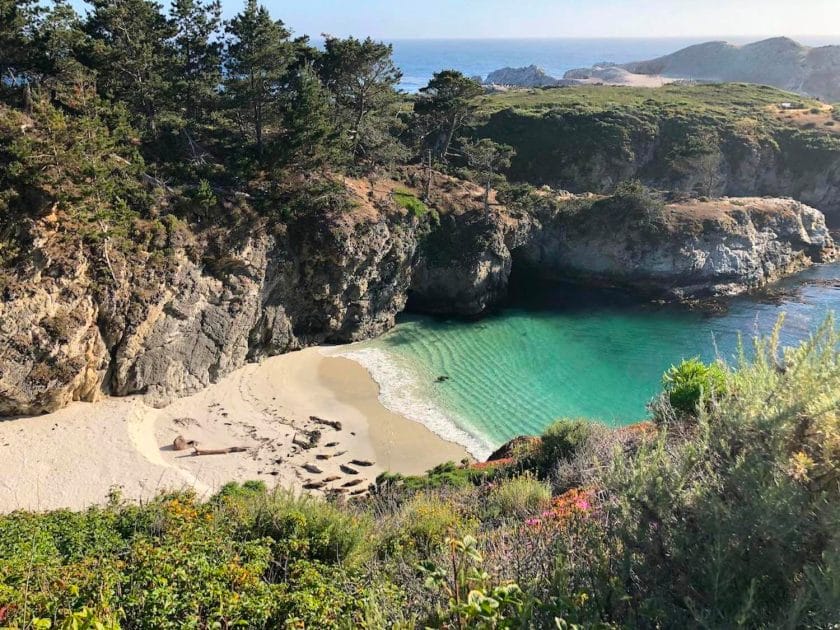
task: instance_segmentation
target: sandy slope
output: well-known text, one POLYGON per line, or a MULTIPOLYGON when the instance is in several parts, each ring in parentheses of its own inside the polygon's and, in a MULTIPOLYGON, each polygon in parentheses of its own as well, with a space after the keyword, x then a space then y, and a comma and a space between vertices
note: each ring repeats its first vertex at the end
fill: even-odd
POLYGON ((421 425, 389 411, 378 401, 378 387, 363 367, 347 358, 327 356, 317 349, 309 349, 242 368, 206 390, 159 410, 145 406, 139 397, 107 399, 97 403, 77 403, 49 415, 0 421, 0 513, 20 508, 34 509, 77 508, 104 501, 111 487, 119 487, 126 499, 145 500, 164 489, 192 488, 205 497, 230 480, 263 479, 267 484, 298 488, 333 477, 323 488, 344 488, 345 494, 361 491, 382 470, 417 474, 448 460, 459 461, 468 455, 462 447, 445 441, 421 425), (171 443, 178 434, 198 442, 202 450, 244 445, 247 452, 193 457, 190 451, 174 451, 171 443), (316 447, 306 450, 292 443, 312 430, 322 431, 316 447), (311 420, 310 416, 342 423, 341 431, 311 420), (350 463, 353 459, 373 462, 369 467, 350 463), (317 467, 322 473, 306 471, 306 463, 317 467), (359 472, 355 475, 341 469, 341 464, 359 472))

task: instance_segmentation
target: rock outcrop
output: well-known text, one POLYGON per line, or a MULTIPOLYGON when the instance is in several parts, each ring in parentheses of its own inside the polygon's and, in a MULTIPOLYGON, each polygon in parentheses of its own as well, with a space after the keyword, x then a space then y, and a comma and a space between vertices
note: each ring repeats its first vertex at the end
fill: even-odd
POLYGON ((535 65, 518 68, 507 67, 496 70, 490 73, 484 81, 484 85, 494 85, 514 87, 532 88, 541 87, 549 87, 561 85, 561 81, 549 75, 541 68, 535 65))
POLYGON ((508 280, 512 267, 511 251, 525 239, 530 231, 530 223, 512 220, 505 211, 493 207, 489 212, 480 211, 454 212, 441 218, 440 225, 424 239, 412 272, 410 291, 410 304, 413 309, 431 313, 476 316, 506 297, 508 280))
POLYGON ((668 204, 660 208, 644 208, 616 198, 606 198, 572 214, 562 208, 543 211, 533 229, 533 234, 515 254, 517 262, 527 265, 544 276, 565 280, 576 278, 590 282, 625 286, 667 299, 690 299, 738 293, 761 286, 818 262, 833 260, 837 252, 821 212, 794 200, 753 198, 697 200, 668 204))
POLYGON ((484 211, 479 190, 449 182, 454 191, 440 207, 441 218, 432 213, 421 216, 400 209, 387 198, 394 186, 371 192, 374 202, 360 198, 352 211, 316 213, 270 230, 260 222, 215 244, 213 238, 170 230, 164 245, 169 256, 106 247, 96 255, 83 248, 60 247, 47 225, 36 229, 33 261, 4 286, 0 314, 0 415, 28 415, 55 410, 74 400, 92 401, 102 394, 144 394, 149 404, 164 405, 174 397, 195 392, 250 361, 324 342, 347 342, 375 336, 390 328, 409 300, 414 309, 475 316, 505 298, 512 266, 527 265, 546 277, 624 284, 676 298, 738 292, 833 256, 833 245, 820 212, 792 200, 734 199, 668 205, 652 215, 618 198, 545 196, 545 207, 531 212, 509 210, 498 204, 484 211))

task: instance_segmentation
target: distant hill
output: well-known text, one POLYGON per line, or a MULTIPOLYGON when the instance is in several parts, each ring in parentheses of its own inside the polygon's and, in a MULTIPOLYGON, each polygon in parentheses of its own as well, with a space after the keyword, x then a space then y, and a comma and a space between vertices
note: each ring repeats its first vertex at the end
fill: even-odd
POLYGON ((709 42, 689 47, 656 59, 622 64, 620 67, 632 73, 673 78, 728 82, 742 82, 763 84, 832 101, 840 101, 840 46, 808 47, 786 37, 778 37, 740 46, 721 41, 709 42))

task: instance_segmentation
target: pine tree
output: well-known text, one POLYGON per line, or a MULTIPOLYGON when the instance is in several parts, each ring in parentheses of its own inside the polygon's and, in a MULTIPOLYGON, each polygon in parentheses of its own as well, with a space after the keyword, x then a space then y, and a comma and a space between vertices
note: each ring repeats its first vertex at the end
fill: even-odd
POLYGON ((463 125, 467 124, 477 109, 474 99, 483 93, 483 88, 475 81, 454 70, 445 70, 434 74, 428 85, 420 90, 420 97, 415 101, 414 111, 422 120, 421 125, 427 130, 424 145, 430 149, 434 155, 441 159, 446 160, 456 133, 463 125))
POLYGON ((326 37, 325 51, 320 61, 320 69, 325 84, 334 96, 333 120, 343 133, 348 144, 350 155, 355 163, 363 159, 371 162, 382 161, 388 157, 395 143, 388 129, 393 118, 389 113, 389 107, 396 99, 395 88, 403 75, 393 63, 392 46, 368 38, 363 41, 352 37, 345 39, 326 37))
POLYGON ((37 28, 37 21, 40 10, 37 0, 0 0, 0 88, 9 89, 13 92, 23 91, 26 109, 31 110, 32 105, 31 88, 32 82, 37 80, 34 55, 35 49, 33 43, 34 34, 37 28))
POLYGON ((491 188, 498 177, 499 171, 510 166, 512 157, 516 154, 513 147, 495 142, 487 138, 476 141, 462 140, 463 152, 469 164, 477 173, 479 180, 484 186, 484 210, 489 210, 489 203, 491 188))
POLYGON ((265 7, 258 4, 256 0, 248 0, 246 8, 228 23, 226 30, 227 36, 227 48, 225 89, 231 109, 240 128, 246 136, 252 138, 259 156, 263 158, 266 141, 266 131, 276 126, 280 115, 279 96, 290 67, 295 60, 295 48, 290 39, 290 31, 286 29, 282 21, 273 21, 265 7))
POLYGON ((181 113, 187 127, 194 127, 205 122, 218 97, 218 88, 221 82, 221 63, 222 43, 216 38, 221 24, 221 4, 219 0, 204 2, 200 0, 173 0, 169 15, 176 33, 172 41, 171 78, 171 97, 174 109, 181 113))
POLYGON ((300 67, 290 82, 290 93, 284 115, 284 134, 282 145, 284 163, 297 165, 303 168, 311 168, 330 163, 335 158, 334 129, 331 119, 331 105, 328 91, 324 87, 311 64, 307 63, 300 67))
POLYGON ((168 81, 168 70, 171 53, 169 42, 175 31, 161 12, 161 5, 150 0, 90 0, 93 7, 86 28, 93 40, 93 44, 90 61, 99 78, 99 90, 108 98, 125 102, 135 119, 142 122, 146 129, 154 138, 157 134, 157 121, 165 107, 167 95, 170 91, 168 81))
POLYGON ((91 70, 79 61, 80 55, 88 44, 81 18, 66 0, 53 0, 52 6, 45 14, 34 37, 34 48, 37 52, 37 65, 41 80, 49 89, 51 99, 77 110, 86 110, 95 98, 95 78, 91 70))

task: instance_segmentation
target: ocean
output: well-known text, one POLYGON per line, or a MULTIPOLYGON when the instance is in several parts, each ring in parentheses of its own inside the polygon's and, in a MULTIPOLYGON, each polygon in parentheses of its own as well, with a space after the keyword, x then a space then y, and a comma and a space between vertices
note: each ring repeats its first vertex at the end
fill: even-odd
POLYGON ((404 315, 395 329, 380 338, 350 346, 341 352, 365 365, 380 385, 382 402, 390 409, 429 426, 436 433, 466 446, 477 457, 486 457, 495 447, 520 434, 537 434, 556 418, 588 418, 619 426, 645 419, 647 403, 660 391, 663 371, 686 357, 734 360, 740 338, 749 343, 756 334, 769 334, 780 315, 785 314, 782 343, 790 346, 806 338, 830 313, 840 311, 840 263, 815 267, 778 285, 788 293, 782 298, 760 294, 730 299, 725 313, 709 314, 675 306, 659 306, 637 303, 630 294, 562 285, 519 284, 520 289, 502 309, 479 321, 404 315))
MULTIPOLYGON (((592 66, 605 61, 618 63, 645 60, 671 53, 685 47, 714 39, 726 40, 736 44, 744 44, 761 38, 724 37, 716 38, 695 38, 580 39, 432 39, 392 40, 395 62, 404 74, 399 89, 412 93, 426 85, 434 72, 444 69, 456 69, 468 76, 486 77, 490 72, 503 67, 521 67, 533 64, 543 68, 549 75, 560 78, 570 69, 592 66)), ((793 37, 804 44, 814 46, 840 44, 840 38, 812 37, 793 37)))

